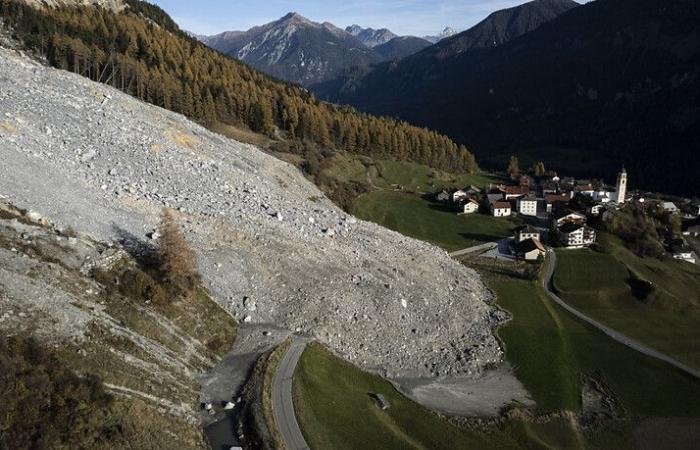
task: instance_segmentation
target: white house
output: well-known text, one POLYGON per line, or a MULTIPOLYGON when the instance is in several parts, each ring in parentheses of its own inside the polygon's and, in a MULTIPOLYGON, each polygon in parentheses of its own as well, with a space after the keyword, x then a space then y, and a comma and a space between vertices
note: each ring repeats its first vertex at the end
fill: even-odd
POLYGON ((537 205, 538 203, 536 198, 532 197, 526 197, 518 200, 517 204, 518 212, 523 215, 528 216, 532 216, 537 217, 537 205))
POLYGON ((515 238, 516 242, 521 242, 525 241, 529 239, 535 239, 540 240, 541 235, 539 231, 535 228, 529 225, 518 227, 515 232, 515 238))
POLYGON ((511 216, 512 212, 512 208, 510 202, 504 202, 500 201, 492 203, 492 212, 494 217, 504 217, 511 216))
POLYGON ((527 261, 535 261, 542 257, 546 254, 546 250, 538 239, 531 238, 521 242, 518 242, 515 246, 515 252, 517 257, 523 259, 527 261))
POLYGON ((601 204, 595 204, 586 209, 588 213, 593 216, 599 216, 602 211, 605 205, 601 204))
POLYGON ((469 199, 463 206, 463 213, 466 214, 472 214, 478 212, 480 207, 479 202, 474 199, 469 199))
POLYGON ((452 194, 452 202, 457 203, 467 198, 468 198, 468 193, 461 189, 456 191, 452 194))
POLYGON ((571 222, 568 222, 558 228, 560 243, 566 247, 571 248, 580 248, 591 245, 596 242, 596 231, 588 226, 571 222))
POLYGON ((556 227, 560 227, 565 224, 568 223, 585 224, 587 220, 585 215, 572 211, 562 211, 552 217, 553 225, 556 227))
POLYGON ((594 191, 592 197, 595 201, 603 203, 610 203, 614 194, 612 192, 603 190, 596 190, 598 191, 594 191))
POLYGON ((667 211, 674 214, 679 212, 679 208, 672 202, 664 202, 662 205, 663 209, 667 211))

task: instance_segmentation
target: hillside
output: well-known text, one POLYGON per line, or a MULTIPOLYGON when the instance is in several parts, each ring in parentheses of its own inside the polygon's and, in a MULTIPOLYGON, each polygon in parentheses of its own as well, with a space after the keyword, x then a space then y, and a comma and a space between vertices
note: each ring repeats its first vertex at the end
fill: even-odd
MULTIPOLYGON (((3 394, 0 442, 1 448, 164 448, 207 448, 200 427, 198 382, 194 375, 212 367, 229 351, 236 334, 236 323, 202 288, 187 298, 154 300, 136 280, 151 279, 143 271, 138 260, 116 242, 96 240, 71 228, 52 226, 49 219, 34 212, 22 211, 0 198, 0 390, 3 394)), ((2 155, 4 164, 16 151, 3 146, 2 155)), ((81 220, 73 220, 73 226, 83 225, 81 220)), ((10 194, 4 185, 0 192, 10 194)), ((3 143, 9 138, 1 132, 3 143)), ((2 55, 3 67, 8 62, 2 55)), ((7 174, 3 165, 3 181, 7 174)))
POLYGON ((63 227, 70 225, 107 241, 117 237, 131 243, 147 242, 162 207, 175 209, 189 241, 198 253, 201 276, 217 301, 236 318, 244 323, 272 324, 312 336, 361 367, 396 375, 464 374, 480 370, 486 364, 500 360, 500 349, 490 330, 496 321, 487 302, 491 297, 476 273, 450 259, 445 252, 368 223, 357 221, 333 205, 293 167, 246 145, 218 136, 174 113, 144 104, 114 89, 67 72, 46 68, 5 50, 0 50, 0 75, 3 100, 0 106, 3 171, 0 192, 15 204, 37 211, 63 227), (460 349, 480 344, 466 359, 460 349), (447 350, 437 354, 433 350, 436 345, 447 350))
POLYGON ((414 54, 432 45, 430 42, 424 39, 410 36, 406 36, 404 37, 397 37, 383 44, 374 47, 374 51, 380 55, 385 60, 399 60, 414 54))
POLYGON ((338 152, 401 160, 411 160, 445 170, 470 172, 477 169, 473 155, 444 136, 391 119, 375 117, 320 102, 302 88, 277 81, 205 46, 182 31, 163 10, 148 3, 132 0, 126 0, 128 8, 120 13, 93 7, 70 8, 66 7, 37 10, 15 0, 0 2, 0 12, 5 26, 13 29, 14 37, 23 42, 24 49, 44 55, 51 65, 79 73, 95 81, 107 83, 142 100, 183 114, 201 123, 210 125, 221 124, 251 130, 285 144, 286 150, 305 160, 316 160, 324 154, 338 152))
POLYGON ((340 99, 372 113, 389 114, 435 128, 476 149, 482 160, 501 166, 508 154, 517 153, 525 159, 531 153, 562 170, 570 170, 582 175, 611 176, 622 162, 635 176, 635 184, 650 189, 697 195, 699 186, 695 179, 698 163, 694 155, 700 141, 700 117, 697 110, 700 77, 698 26, 700 22, 700 6, 691 0, 668 2, 658 0, 599 0, 573 9, 533 31, 495 48, 467 51, 430 64, 423 63, 421 53, 392 66, 384 66, 347 88, 340 99))

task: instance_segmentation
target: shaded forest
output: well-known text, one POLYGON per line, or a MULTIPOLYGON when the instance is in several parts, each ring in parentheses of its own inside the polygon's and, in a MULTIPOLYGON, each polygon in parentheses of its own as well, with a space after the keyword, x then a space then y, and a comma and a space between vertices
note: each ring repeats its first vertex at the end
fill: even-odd
POLYGON ((450 172, 475 172, 478 168, 473 154, 444 135, 397 120, 377 117, 321 102, 301 87, 277 81, 203 45, 180 30, 162 9, 144 2, 128 0, 125 12, 117 13, 97 7, 35 9, 14 0, 0 0, 0 13, 5 23, 13 29, 16 36, 26 47, 46 57, 53 66, 78 73, 95 81, 108 84, 140 99, 185 115, 203 124, 220 123, 246 127, 256 132, 321 149, 346 151, 375 158, 412 161, 450 172))
POLYGON ((88 449, 104 447, 123 439, 119 425, 111 414, 112 397, 104 391, 101 380, 92 375, 80 377, 58 359, 55 355, 38 344, 33 338, 16 337, 0 338, 0 394, 2 398, 0 405, 0 448, 7 449, 88 449))

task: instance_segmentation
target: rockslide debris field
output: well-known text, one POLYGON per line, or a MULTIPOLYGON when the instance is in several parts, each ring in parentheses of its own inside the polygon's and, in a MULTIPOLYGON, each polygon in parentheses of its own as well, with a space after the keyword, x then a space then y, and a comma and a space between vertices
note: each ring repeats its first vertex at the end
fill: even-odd
POLYGON ((499 362, 503 355, 491 329, 504 318, 488 302, 491 295, 475 272, 450 259, 444 251, 369 223, 356 220, 332 204, 293 167, 249 146, 216 135, 176 114, 142 103, 109 87, 91 82, 79 76, 43 66, 9 50, 0 48, 0 194, 18 206, 30 209, 60 225, 86 231, 99 239, 116 239, 133 246, 148 240, 162 207, 174 208, 189 240, 198 252, 201 273, 216 299, 241 322, 273 324, 314 337, 354 364, 395 377, 476 374, 487 364, 499 362))

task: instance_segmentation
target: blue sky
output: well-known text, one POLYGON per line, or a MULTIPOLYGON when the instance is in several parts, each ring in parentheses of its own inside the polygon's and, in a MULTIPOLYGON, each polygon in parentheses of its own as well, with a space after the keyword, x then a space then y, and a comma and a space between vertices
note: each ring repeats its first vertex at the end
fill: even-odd
POLYGON ((224 31, 235 30, 246 30, 254 26, 270 22, 279 18, 291 11, 295 11, 317 22, 328 21, 342 27, 356 23, 364 27, 382 28, 386 27, 398 34, 406 34, 422 36, 436 34, 448 25, 459 31, 466 29, 482 20, 491 12, 524 3, 528 0, 306 0, 302 1, 280 0, 149 0, 167 11, 182 28, 200 34, 213 34, 224 31))

